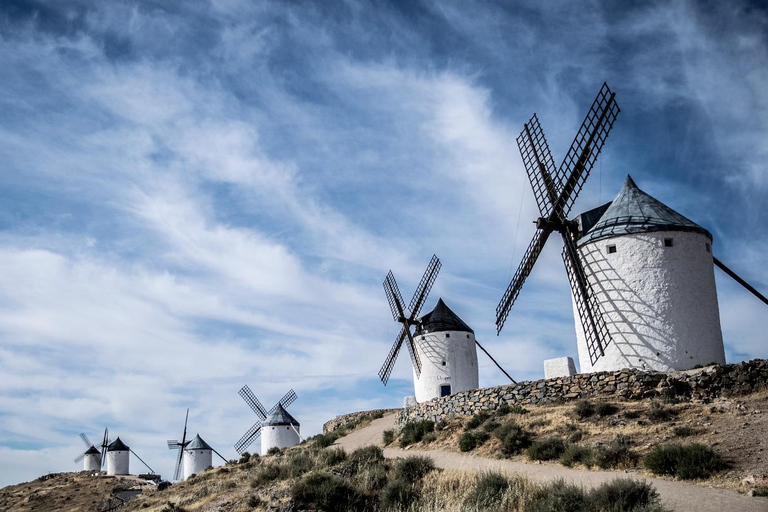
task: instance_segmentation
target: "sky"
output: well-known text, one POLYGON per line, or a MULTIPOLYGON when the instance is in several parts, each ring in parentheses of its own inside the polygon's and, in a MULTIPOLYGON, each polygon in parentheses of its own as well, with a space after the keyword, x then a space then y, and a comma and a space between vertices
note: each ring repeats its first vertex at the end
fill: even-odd
MULTIPOLYGON (((557 238, 550 240, 499 337, 494 331, 495 308, 535 229, 536 207, 514 139, 533 112, 538 114, 557 164, 565 154, 588 107, 604 80, 612 87, 622 111, 574 209, 574 214, 610 201, 630 173, 639 187, 714 233, 713 253, 757 288, 766 291, 768 147, 768 10, 746 2, 330 1, 326 2, 226 0, 187 2, 83 0, 0 2, 0 487, 54 471, 75 471, 83 431, 95 442, 107 426, 164 477, 171 477, 175 458, 164 441, 180 437, 187 407, 190 427, 229 459, 237 456, 232 446, 257 418, 236 393, 246 383, 268 408, 293 387, 299 398, 289 409, 307 436, 321 432, 322 423, 341 413, 400 405, 413 389, 408 353, 403 351, 386 388, 376 376, 397 333, 381 284, 391 268, 407 301, 434 252, 444 265, 423 311, 441 298, 475 330, 478 339, 517 380, 542 379, 544 358, 577 356, 570 295, 557 238)), ((768 357, 766 307, 717 270, 716 280, 728 362, 768 357)), ((505 384, 506 378, 480 353, 481 386, 505 384)))

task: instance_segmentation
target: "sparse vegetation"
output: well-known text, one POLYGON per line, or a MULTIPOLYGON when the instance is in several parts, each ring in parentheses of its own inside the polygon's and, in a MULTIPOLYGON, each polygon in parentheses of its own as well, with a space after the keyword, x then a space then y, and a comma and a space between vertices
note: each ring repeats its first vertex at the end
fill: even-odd
POLYGON ((604 484, 592 490, 588 495, 591 509, 599 511, 631 511, 644 512, 663 511, 658 493, 651 484, 641 480, 628 479, 620 478, 604 484))
POLYGON ((338 432, 330 432, 325 434, 320 434, 315 436, 311 439, 313 442, 315 447, 320 448, 325 448, 332 445, 339 437, 338 432))
POLYGON ((611 443, 606 447, 596 449, 595 456, 595 464, 602 469, 629 468, 635 467, 639 459, 639 455, 631 449, 632 442, 628 436, 621 435, 617 435, 611 443))
POLYGON ((359 491, 340 477, 322 472, 313 472, 294 485, 291 491, 291 496, 298 508, 315 508, 323 510, 336 510, 341 511, 362 509, 365 499, 359 491))
POLYGON ((347 457, 347 455, 343 448, 338 447, 322 450, 320 451, 318 457, 323 465, 327 467, 337 465, 345 461, 347 457))
POLYGON ((421 480, 427 474, 435 469, 434 461, 431 458, 422 456, 413 456, 402 459, 399 459, 395 467, 394 476, 395 479, 402 479, 409 482, 413 482, 421 480))
POLYGON ((272 447, 267 451, 267 455, 276 455, 280 454, 281 450, 279 447, 272 447))
POLYGON ((481 431, 479 432, 468 431, 463 433, 459 439, 459 447, 460 451, 465 452, 471 451, 485 443, 488 440, 489 436, 486 432, 481 431))
POLYGON ((680 479, 691 479, 706 478, 728 467, 726 461, 716 452, 707 446, 697 443, 686 445, 675 443, 656 445, 649 454, 644 458, 644 466, 654 474, 675 476, 680 479))
POLYGON ((648 409, 645 415, 651 420, 657 422, 661 422, 670 420, 674 415, 674 411, 660 402, 653 399, 650 404, 648 409))
POLYGON ((530 446, 532 440, 532 436, 530 432, 524 429, 516 423, 510 421, 497 428, 492 434, 501 441, 501 447, 503 455, 510 456, 516 454, 530 446))
POLYGON ((434 422, 427 420, 420 420, 422 421, 409 422, 404 425, 401 432, 400 443, 400 447, 403 448, 407 446, 421 441, 426 434, 434 431, 434 422))
POLYGON ((551 460, 558 459, 564 451, 566 446, 562 438, 558 437, 551 437, 541 440, 535 441, 527 448, 526 453, 529 459, 534 460, 551 460))
POLYGON ((479 475, 473 490, 465 500, 465 508, 470 510, 499 509, 504 496, 510 487, 510 480, 505 476, 499 473, 493 472, 487 472, 479 475))
POLYGON ((582 400, 575 403, 573 410, 574 414, 580 419, 585 419, 594 415, 595 409, 592 403, 587 400, 582 400))
POLYGON ((764 486, 759 486, 754 489, 754 496, 763 497, 768 497, 768 485, 762 485, 764 486))
POLYGON ((611 403, 604 401, 600 401, 595 404, 594 410, 596 415, 600 417, 604 417, 612 415, 618 413, 618 407, 611 403))
POLYGON ((698 430, 692 427, 685 425, 681 425, 673 427, 673 432, 674 436, 679 437, 689 437, 698 434, 699 432, 698 430))
POLYGON ((393 443, 396 437, 395 431, 391 429, 389 430, 385 430, 383 433, 383 442, 385 446, 387 446, 393 443))
POLYGON ((469 429, 474 429, 478 427, 488 419, 491 417, 487 412, 479 412, 471 417, 467 423, 466 428, 469 429))
POLYGON ((561 463, 568 467, 572 467, 578 464, 584 465, 585 467, 590 468, 595 465, 595 451, 593 447, 582 445, 573 444, 566 446, 561 456, 561 463))

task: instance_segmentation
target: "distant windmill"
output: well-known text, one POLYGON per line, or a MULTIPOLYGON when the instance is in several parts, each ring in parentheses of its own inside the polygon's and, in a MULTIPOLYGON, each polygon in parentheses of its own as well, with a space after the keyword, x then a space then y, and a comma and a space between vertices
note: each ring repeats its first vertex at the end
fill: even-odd
POLYGON ((464 322, 440 299, 432 311, 419 318, 420 312, 441 268, 441 262, 434 254, 407 308, 391 270, 387 275, 383 284, 394 320, 403 325, 379 373, 380 380, 386 385, 402 346, 405 342, 412 360, 416 402, 422 402, 468 389, 477 389, 479 380, 476 345, 482 349, 510 380, 514 381, 475 339, 474 331, 464 322))
POLYGON ((183 465, 183 477, 185 481, 188 478, 193 474, 197 474, 212 466, 212 453, 216 453, 226 464, 228 461, 223 456, 209 445, 197 434, 192 441, 187 441, 187 426, 189 410, 187 408, 182 438, 181 442, 174 440, 167 440, 168 449, 175 449, 179 451, 173 479, 177 481, 181 476, 183 465))
POLYGON ((127 445, 118 437, 108 445, 106 449, 107 453, 107 475, 129 475, 129 454, 132 454, 149 470, 149 474, 155 474, 154 470, 144 461, 127 445))
POLYGON ((74 459, 75 464, 84 461, 83 471, 100 471, 103 465, 104 460, 108 443, 108 431, 105 427, 104 437, 99 449, 89 440, 85 433, 80 433, 80 437, 87 448, 85 452, 74 459))
POLYGON ((536 220, 537 230, 514 276, 496 309, 497 335, 501 331, 512 307, 552 231, 560 233, 564 246, 562 254, 572 291, 576 310, 585 336, 587 349, 592 363, 604 355, 605 348, 612 339, 578 253, 576 242, 577 230, 576 223, 568 220, 568 215, 596 160, 620 111, 615 99, 615 95, 604 82, 560 167, 556 168, 542 129, 535 114, 524 127, 517 141, 541 216, 536 220))
POLYGON ((267 412, 264 406, 246 384, 239 392, 240 395, 257 415, 259 419, 241 438, 235 445, 235 450, 242 455, 248 446, 261 436, 261 455, 266 454, 272 447, 283 448, 293 446, 301 442, 300 425, 298 421, 286 411, 286 408, 296 400, 297 396, 292 388, 284 397, 267 412))

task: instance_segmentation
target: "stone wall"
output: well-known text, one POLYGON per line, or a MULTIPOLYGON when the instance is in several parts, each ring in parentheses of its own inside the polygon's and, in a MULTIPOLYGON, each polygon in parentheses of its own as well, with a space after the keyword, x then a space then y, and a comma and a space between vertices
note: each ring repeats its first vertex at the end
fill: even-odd
POLYGON ((694 370, 667 373, 625 369, 620 371, 579 374, 572 376, 525 382, 497 387, 465 391, 400 410, 395 426, 401 427, 405 422, 428 419, 436 422, 449 415, 470 415, 480 411, 496 409, 503 404, 516 405, 536 405, 597 397, 607 399, 634 400, 649 398, 678 398, 705 402, 717 397, 744 394, 768 389, 768 360, 757 360, 727 365, 716 365, 694 370))
POLYGON ((342 427, 353 425, 366 416, 373 417, 379 417, 399 411, 402 409, 376 409, 378 410, 363 411, 337 416, 337 417, 327 422, 323 426, 323 433, 327 433, 332 432, 342 427))

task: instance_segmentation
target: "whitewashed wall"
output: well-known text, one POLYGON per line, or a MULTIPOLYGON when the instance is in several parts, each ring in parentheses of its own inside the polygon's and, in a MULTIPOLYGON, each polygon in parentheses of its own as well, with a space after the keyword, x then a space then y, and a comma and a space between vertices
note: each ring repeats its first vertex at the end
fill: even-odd
POLYGON ((107 453, 107 475, 125 475, 129 474, 129 451, 111 451, 107 453))
POLYGON ((421 372, 418 378, 414 369, 414 381, 415 395, 417 402, 421 403, 440 396, 440 386, 446 384, 451 385, 451 393, 471 389, 475 389, 479 386, 477 354, 474 334, 460 331, 447 331, 426 334, 415 338, 415 344, 421 363, 421 372))
POLYGON ((261 455, 266 455, 269 449, 274 447, 283 448, 294 446, 300 442, 300 438, 298 432, 301 427, 288 425, 276 425, 272 426, 264 426, 261 430, 261 455))
POLYGON ((84 458, 84 471, 100 471, 101 467, 101 454, 87 454, 84 458))
POLYGON ((186 481, 192 474, 199 474, 206 470, 207 468, 212 466, 212 450, 203 449, 201 450, 185 450, 183 456, 183 477, 186 481))

